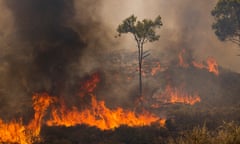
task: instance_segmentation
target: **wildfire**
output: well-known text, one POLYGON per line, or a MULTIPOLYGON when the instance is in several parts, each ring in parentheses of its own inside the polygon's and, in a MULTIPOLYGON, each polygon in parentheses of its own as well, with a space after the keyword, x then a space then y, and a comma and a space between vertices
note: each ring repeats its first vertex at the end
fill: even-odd
POLYGON ((114 129, 122 125, 126 125, 132 127, 140 126, 149 125, 153 123, 159 123, 162 127, 165 123, 165 119, 162 119, 155 115, 149 112, 145 111, 141 113, 136 113, 130 110, 125 110, 119 107, 115 109, 111 109, 106 106, 104 101, 98 101, 95 95, 92 94, 98 83, 99 83, 100 79, 98 74, 93 74, 90 79, 83 83, 80 89, 83 92, 78 96, 82 97, 86 95, 91 96, 91 102, 88 108, 81 110, 74 106, 70 108, 67 107, 62 99, 50 96, 46 93, 38 94, 33 95, 32 99, 33 101, 34 116, 32 120, 26 125, 22 123, 22 120, 16 121, 5 122, 0 118, 0 143, 9 143, 30 144, 34 143, 40 140, 40 134, 41 128, 43 124, 47 124, 49 126, 66 126, 66 127, 84 124, 97 127, 102 130, 114 129), (50 119, 45 121, 43 120, 46 114, 47 108, 50 112, 50 119), (56 105, 52 105, 50 110, 49 106, 53 103, 56 105))
POLYGON ((43 117, 47 108, 53 101, 53 99, 49 96, 46 94, 37 94, 33 96, 33 107, 35 112, 34 117, 34 118, 28 125, 24 125, 22 122, 22 120, 17 121, 13 121, 6 123, 2 122, 4 121, 0 119, 0 143, 12 143, 27 144, 31 144, 38 140, 40 140, 40 136, 39 136, 41 128, 43 117))
POLYGON ((93 75, 83 86, 88 93, 87 94, 91 96, 91 102, 90 106, 86 109, 80 111, 77 107, 67 108, 65 105, 64 101, 60 100, 59 99, 60 105, 59 107, 54 107, 51 112, 51 119, 47 120, 46 124, 49 126, 68 126, 66 127, 82 124, 84 124, 97 127, 102 130, 113 129, 120 126, 120 125, 137 126, 150 125, 151 123, 159 121, 160 125, 164 125, 165 121, 164 119, 160 119, 160 118, 146 111, 140 114, 136 114, 134 111, 126 110, 120 107, 112 110, 106 106, 104 101, 97 101, 96 97, 92 93, 94 90, 97 84, 100 80, 99 75, 93 75))
POLYGON ((4 123, 3 120, 0 119, 0 143, 13 143, 28 144, 32 143, 30 137, 26 132, 26 128, 22 123, 22 121, 16 122, 18 121, 12 121, 8 123, 4 123))
POLYGON ((101 82, 100 81, 99 75, 100 74, 96 73, 92 75, 90 79, 84 82, 81 87, 80 90, 79 96, 82 97, 83 97, 88 93, 92 93, 95 89, 97 87, 97 83, 101 82))
POLYGON ((189 66, 189 64, 185 63, 185 61, 183 57, 183 56, 186 52, 185 49, 181 49, 183 50, 179 52, 178 56, 179 62, 179 66, 184 67, 185 67, 185 68, 189 66))
POLYGON ((45 112, 49 106, 50 104, 54 102, 54 98, 50 97, 47 93, 42 93, 44 94, 38 94, 34 95, 32 99, 33 99, 33 107, 35 112, 34 117, 34 119, 29 123, 28 128, 32 131, 35 136, 38 136, 40 133, 42 122, 43 118, 45 114, 45 112))
POLYGON ((113 129, 120 126, 121 125, 127 125, 133 127, 138 126, 149 125, 154 122, 159 121, 161 125, 164 125, 164 120, 160 120, 160 118, 146 111, 140 114, 136 114, 136 113, 132 111, 124 110, 121 108, 114 109, 112 110, 107 107, 106 106, 104 101, 97 101, 95 96, 92 95, 90 108, 86 109, 82 111, 79 110, 75 107, 70 108, 72 109, 67 109, 63 103, 60 108, 54 108, 51 113, 52 117, 51 119, 47 121, 47 125, 50 126, 74 126, 80 124, 85 124, 91 126, 95 126, 102 130, 113 129))
POLYGON ((160 95, 156 97, 158 101, 165 103, 182 103, 186 104, 193 105, 196 103, 201 101, 200 97, 196 94, 191 95, 186 92, 185 93, 183 89, 172 88, 170 85, 167 85, 165 91, 160 95))
MULTIPOLYGON (((218 66, 217 62, 216 61, 213 57, 208 57, 205 64, 204 63, 200 63, 195 61, 192 61, 192 65, 197 68, 202 69, 206 69, 210 72, 213 73, 218 76, 219 75, 218 66)), ((184 53, 185 55, 186 51, 187 50, 183 49, 178 53, 178 57, 179 63, 177 64, 181 67, 182 67, 186 68, 189 67, 189 64, 185 62, 184 57, 184 53)))
POLYGON ((159 62, 158 62, 156 67, 153 67, 151 71, 151 75, 154 76, 157 72, 161 70, 161 67, 159 62))
POLYGON ((218 76, 219 74, 218 65, 215 59, 211 57, 209 57, 208 56, 207 61, 206 63, 208 64, 199 63, 195 61, 192 62, 193 66, 200 69, 206 69, 210 72, 213 73, 218 76))
POLYGON ((211 57, 210 56, 207 60, 208 68, 209 72, 211 72, 215 74, 215 75, 219 75, 218 66, 218 65, 215 59, 211 57))

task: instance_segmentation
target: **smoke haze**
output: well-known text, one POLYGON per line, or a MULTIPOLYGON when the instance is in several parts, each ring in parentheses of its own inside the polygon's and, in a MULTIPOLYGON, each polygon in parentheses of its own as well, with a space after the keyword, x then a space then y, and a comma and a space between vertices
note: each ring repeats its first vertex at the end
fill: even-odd
MULTIPOLYGON (((231 70, 239 72, 240 70, 238 66, 240 64, 237 55, 239 53, 238 46, 231 43, 225 42, 220 42, 215 35, 211 27, 213 22, 213 18, 211 15, 211 11, 214 7, 217 1, 218 0, 203 1, 185 0, 181 1, 173 0, 166 1, 162 0, 150 0, 147 2, 140 0, 135 0, 131 1, 124 0, 120 3, 115 1, 110 1, 110 0, 106 2, 103 10, 103 14, 107 19, 103 19, 103 20, 111 23, 107 24, 114 28, 115 28, 120 22, 131 14, 134 14, 140 18, 154 18, 158 15, 161 15, 163 23, 163 26, 160 32, 161 37, 159 41, 153 46, 152 44, 146 45, 151 49, 160 53, 164 53, 170 49, 192 49, 194 54, 193 56, 195 59, 202 60, 206 59, 208 56, 212 56, 216 58, 218 63, 222 66, 231 70), (109 19, 113 19, 111 21, 109 19)), ((126 44, 126 46, 130 49, 135 46, 134 44, 130 46, 126 44)))

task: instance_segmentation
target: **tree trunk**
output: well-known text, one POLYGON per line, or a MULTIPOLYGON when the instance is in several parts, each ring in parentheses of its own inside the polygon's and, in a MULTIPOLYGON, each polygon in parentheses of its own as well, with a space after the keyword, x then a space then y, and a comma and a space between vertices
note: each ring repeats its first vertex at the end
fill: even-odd
POLYGON ((142 95, 142 63, 140 60, 139 65, 139 96, 141 99, 142 95))
POLYGON ((143 52, 143 46, 140 42, 138 45, 138 52, 139 66, 139 97, 141 100, 142 94, 142 66, 143 52))

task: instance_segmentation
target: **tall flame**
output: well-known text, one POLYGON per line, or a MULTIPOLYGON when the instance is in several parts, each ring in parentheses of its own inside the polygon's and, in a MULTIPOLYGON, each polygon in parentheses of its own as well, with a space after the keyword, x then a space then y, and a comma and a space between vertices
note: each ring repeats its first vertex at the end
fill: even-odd
POLYGON ((23 125, 21 120, 17 122, 18 121, 12 121, 8 123, 2 122, 4 121, 0 119, 0 143, 15 143, 26 144, 30 144, 32 143, 31 138, 26 132, 26 127, 23 125))
POLYGON ((42 93, 44 94, 38 94, 34 95, 32 99, 33 99, 33 107, 35 112, 34 117, 34 119, 29 123, 28 128, 34 132, 32 133, 36 136, 38 136, 40 132, 42 123, 43 122, 43 118, 47 109, 48 108, 50 104, 54 102, 54 98, 50 97, 47 93, 42 93))
POLYGON ((4 121, 0 119, 0 143, 12 143, 27 144, 31 144, 35 142, 36 141, 40 140, 40 136, 39 136, 41 128, 43 118, 45 114, 45 112, 47 108, 53 101, 53 99, 45 93, 43 94, 37 94, 33 96, 33 107, 35 112, 34 117, 34 118, 28 125, 24 125, 22 122, 22 120, 16 121, 16 120, 6 123, 2 122, 4 121))
POLYGON ((207 61, 208 67, 209 72, 211 72, 215 74, 215 75, 219 75, 218 66, 218 65, 215 59, 211 57, 208 57, 207 61))
POLYGON ((187 52, 185 51, 187 50, 183 49, 179 52, 178 56, 179 62, 179 66, 184 67, 185 67, 185 68, 189 66, 189 64, 185 63, 185 61, 183 55, 187 52))

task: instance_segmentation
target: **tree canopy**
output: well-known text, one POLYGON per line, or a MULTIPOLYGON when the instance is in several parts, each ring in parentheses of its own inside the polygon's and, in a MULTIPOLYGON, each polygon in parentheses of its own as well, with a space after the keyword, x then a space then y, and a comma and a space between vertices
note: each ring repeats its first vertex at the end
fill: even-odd
POLYGON ((219 0, 215 7, 211 13, 213 17, 214 15, 215 21, 212 26, 218 38, 222 41, 230 41, 240 45, 240 0, 219 0))
POLYGON ((141 21, 137 21, 137 17, 133 15, 131 15, 131 16, 124 20, 123 23, 118 26, 117 30, 119 34, 119 36, 123 33, 131 33, 133 34, 136 41, 144 43, 148 41, 151 42, 158 40, 159 40, 160 36, 156 34, 155 30, 156 28, 160 28, 162 25, 161 17, 159 15, 154 21, 146 19, 145 19, 141 21))

